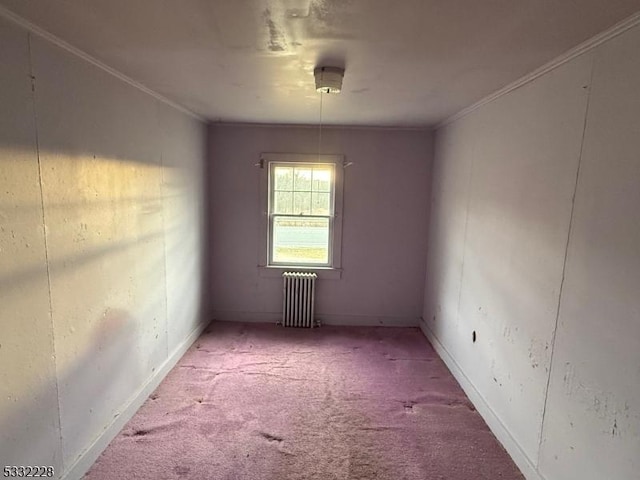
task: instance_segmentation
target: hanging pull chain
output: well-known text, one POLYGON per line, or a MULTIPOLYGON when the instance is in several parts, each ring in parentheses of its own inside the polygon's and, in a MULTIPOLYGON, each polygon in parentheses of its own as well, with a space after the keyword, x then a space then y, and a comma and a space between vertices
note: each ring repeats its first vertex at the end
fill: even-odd
POLYGON ((322 132, 323 110, 323 93, 321 90, 320 95, 320 114, 319 123, 318 144, 318 162, 320 159, 320 157, 322 149, 322 132))

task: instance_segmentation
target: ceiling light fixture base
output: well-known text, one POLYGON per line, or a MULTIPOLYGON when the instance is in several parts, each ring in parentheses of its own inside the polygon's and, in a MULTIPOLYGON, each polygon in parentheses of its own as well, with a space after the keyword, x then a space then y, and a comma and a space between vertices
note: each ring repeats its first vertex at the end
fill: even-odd
POLYGON ((315 67, 314 72, 317 93, 340 93, 342 89, 342 83, 345 72, 343 68, 335 67, 315 67))

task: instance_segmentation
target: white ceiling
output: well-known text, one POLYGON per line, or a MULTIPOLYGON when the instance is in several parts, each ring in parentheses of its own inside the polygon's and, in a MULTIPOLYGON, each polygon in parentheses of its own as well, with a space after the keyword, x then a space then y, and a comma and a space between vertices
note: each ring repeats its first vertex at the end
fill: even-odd
POLYGON ((419 127, 433 125, 515 80, 640 9, 639 0, 161 0, 0 0, 5 7, 144 85, 195 112, 214 121, 301 124, 319 122, 319 95, 314 90, 313 69, 318 64, 346 67, 344 90, 339 96, 324 96, 324 122, 328 124, 419 127))

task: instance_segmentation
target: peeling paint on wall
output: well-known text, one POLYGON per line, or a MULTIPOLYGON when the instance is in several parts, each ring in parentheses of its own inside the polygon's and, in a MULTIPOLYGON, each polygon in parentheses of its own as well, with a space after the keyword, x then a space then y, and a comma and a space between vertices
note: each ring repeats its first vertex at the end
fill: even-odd
MULTIPOLYGON (((570 401, 580 405, 595 418, 599 419, 602 426, 602 433, 616 437, 622 436, 630 433, 629 428, 634 424, 640 427, 640 412, 632 412, 629 399, 620 398, 614 393, 591 383, 584 377, 579 376, 574 365, 568 362, 565 365, 565 372, 563 380, 565 396, 569 397, 570 401)), ((640 431, 636 427, 634 432, 636 436, 640 435, 640 431)))

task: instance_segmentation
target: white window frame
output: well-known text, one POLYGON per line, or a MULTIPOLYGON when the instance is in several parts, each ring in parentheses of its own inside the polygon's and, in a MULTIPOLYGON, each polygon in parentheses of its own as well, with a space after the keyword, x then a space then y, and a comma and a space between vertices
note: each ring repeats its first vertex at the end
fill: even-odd
POLYGON ((261 174, 260 188, 261 206, 261 233, 259 259, 259 268, 261 276, 279 276, 285 271, 292 270, 317 272, 320 278, 340 278, 342 262, 342 227, 343 205, 344 165, 344 155, 276 153, 263 153, 260 158, 261 174), (330 228, 329 251, 330 263, 326 266, 285 264, 270 264, 270 243, 271 239, 270 204, 272 192, 269 183, 270 163, 286 163, 333 164, 334 168, 333 203, 333 214, 330 218, 330 228))

